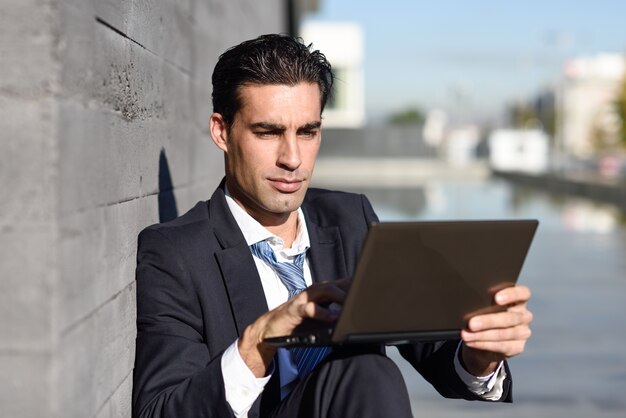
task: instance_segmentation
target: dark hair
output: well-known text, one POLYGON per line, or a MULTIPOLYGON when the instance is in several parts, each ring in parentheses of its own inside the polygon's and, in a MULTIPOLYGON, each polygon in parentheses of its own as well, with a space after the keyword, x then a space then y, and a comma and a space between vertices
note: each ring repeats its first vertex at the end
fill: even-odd
POLYGON ((225 122, 230 125, 241 105, 239 94, 239 88, 246 84, 271 85, 288 85, 293 86, 301 82, 315 83, 319 85, 321 100, 321 110, 323 110, 331 92, 334 77, 331 66, 322 53, 317 50, 311 52, 311 45, 304 45, 302 39, 285 35, 271 34, 246 41, 229 49, 220 56, 212 75, 213 93, 212 91, 213 111, 221 114, 225 122))

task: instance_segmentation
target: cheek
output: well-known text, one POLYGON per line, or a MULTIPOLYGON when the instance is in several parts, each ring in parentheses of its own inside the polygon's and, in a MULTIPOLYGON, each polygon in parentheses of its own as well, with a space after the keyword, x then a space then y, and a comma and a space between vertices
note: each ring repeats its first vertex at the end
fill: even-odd
POLYGON ((259 175, 267 165, 267 154, 261 149, 238 149, 231 155, 232 169, 241 179, 253 179, 259 176, 259 175))
POLYGON ((320 144, 319 141, 317 142, 311 143, 304 147, 302 155, 303 159, 306 161, 307 165, 311 166, 311 168, 314 164, 318 153, 320 144))

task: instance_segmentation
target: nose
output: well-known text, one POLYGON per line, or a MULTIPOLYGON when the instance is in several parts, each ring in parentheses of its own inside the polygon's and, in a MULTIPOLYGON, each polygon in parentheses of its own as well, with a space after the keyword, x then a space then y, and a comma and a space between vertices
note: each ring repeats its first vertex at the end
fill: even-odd
POLYGON ((298 141, 296 135, 285 135, 281 141, 278 152, 277 165, 285 170, 292 171, 296 170, 301 164, 301 156, 298 141))

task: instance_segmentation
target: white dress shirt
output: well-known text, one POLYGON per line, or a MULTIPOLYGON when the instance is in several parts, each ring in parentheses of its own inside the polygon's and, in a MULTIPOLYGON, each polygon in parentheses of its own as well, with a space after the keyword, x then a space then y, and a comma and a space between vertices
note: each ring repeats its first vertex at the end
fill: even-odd
MULTIPOLYGON (((272 374, 257 379, 241 358, 236 341, 223 354, 221 362, 222 372, 225 385, 225 397, 236 417, 245 417, 257 397, 261 394, 272 374)), ((279 262, 292 262, 297 255, 307 250, 310 246, 309 236, 302 210, 298 208, 298 228, 296 237, 291 248, 284 248, 282 239, 273 235, 239 206, 226 191, 226 201, 231 212, 249 246, 260 241, 267 240, 274 252, 279 262)), ((454 362, 455 369, 469 390, 487 399, 498 400, 502 395, 505 373, 501 363, 495 373, 485 377, 474 377, 464 370, 458 359, 459 344, 454 362)), ((273 309, 288 300, 288 291, 274 270, 262 260, 253 255, 254 261, 259 274, 269 310, 273 309)), ((287 349, 278 349, 277 355, 280 366, 281 398, 285 397, 290 391, 297 378, 297 370, 287 349)), ((311 285, 312 279, 307 256, 303 264, 304 276, 307 286, 311 285)))

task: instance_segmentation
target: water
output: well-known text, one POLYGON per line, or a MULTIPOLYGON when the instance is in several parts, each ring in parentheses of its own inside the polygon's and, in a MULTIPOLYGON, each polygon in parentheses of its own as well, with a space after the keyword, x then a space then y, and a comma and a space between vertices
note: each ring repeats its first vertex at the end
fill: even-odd
POLYGON ((614 208, 580 200, 553 197, 534 191, 519 189, 499 180, 432 182, 423 188, 355 190, 368 194, 381 220, 481 219, 533 218, 541 221, 519 281, 533 289, 533 297, 529 305, 535 316, 532 336, 523 354, 510 360, 514 381, 514 404, 508 405, 446 400, 441 397, 390 348, 390 355, 397 359, 407 382, 415 416, 444 417, 482 417, 486 416, 537 417, 626 417, 626 229, 623 223, 624 217, 614 208))

